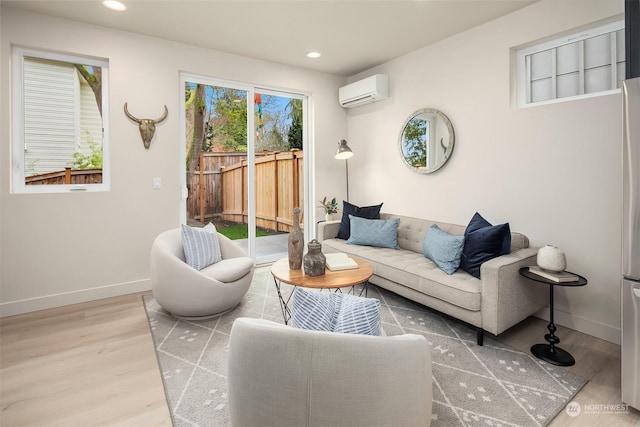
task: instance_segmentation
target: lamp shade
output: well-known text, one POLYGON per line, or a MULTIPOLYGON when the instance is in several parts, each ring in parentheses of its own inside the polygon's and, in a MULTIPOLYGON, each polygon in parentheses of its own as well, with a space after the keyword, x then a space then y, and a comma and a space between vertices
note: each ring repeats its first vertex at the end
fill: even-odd
POLYGON ((338 149, 337 150, 335 156, 336 159, 348 159, 352 157, 353 153, 349 146, 348 147, 347 141, 343 139, 339 143, 338 149))

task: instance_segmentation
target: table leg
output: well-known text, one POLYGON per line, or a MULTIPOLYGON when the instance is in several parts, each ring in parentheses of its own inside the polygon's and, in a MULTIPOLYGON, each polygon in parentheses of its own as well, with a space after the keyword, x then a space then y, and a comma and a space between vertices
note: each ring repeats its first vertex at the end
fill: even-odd
POLYGON ((556 346, 561 340, 555 335, 557 329, 554 323, 554 285, 550 285, 550 322, 548 325, 549 334, 544 335, 545 340, 550 344, 536 344, 531 347, 531 351, 533 355, 549 363, 560 366, 571 366, 575 364, 575 360, 570 353, 556 346))
POLYGON ((292 292, 286 300, 282 294, 281 289, 281 285, 274 276, 274 281, 278 296, 283 317, 284 323, 286 326, 291 317, 291 312, 288 304, 295 291, 296 287, 294 285, 292 292))
MULTIPOLYGON (((357 295, 361 297, 364 292, 366 298, 367 296, 368 298, 368 280, 364 282, 363 281, 359 294, 357 295)), ((355 287, 359 285, 352 285, 347 293, 349 295, 351 295, 356 296, 356 292, 355 287)), ((333 292, 336 293, 343 293, 342 288, 335 288, 333 292)), ((321 291, 326 288, 320 288, 320 292, 321 291)))
POLYGON ((363 292, 365 294, 365 298, 369 297, 368 296, 368 285, 369 283, 367 279, 363 284, 363 286, 358 296, 362 296, 363 292))

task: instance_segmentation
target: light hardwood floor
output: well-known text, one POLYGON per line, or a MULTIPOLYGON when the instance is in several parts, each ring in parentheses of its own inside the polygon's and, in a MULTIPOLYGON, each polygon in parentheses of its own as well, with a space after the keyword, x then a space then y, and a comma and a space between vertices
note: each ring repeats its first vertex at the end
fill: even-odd
MULTIPOLYGON (((171 421, 149 329, 140 294, 125 296, 0 319, 0 426, 85 426, 102 425, 139 426, 171 426, 171 421)), ((560 346, 573 354, 578 363, 569 370, 589 380, 574 401, 581 405, 582 413, 574 418, 562 411, 550 426, 640 426, 640 413, 633 409, 617 414, 609 414, 594 405, 620 404, 620 346, 559 326, 557 334, 562 341, 560 346)), ((526 353, 532 344, 542 342, 546 327, 546 321, 530 318, 500 336, 500 340, 526 353)))
POLYGON ((0 425, 4 427, 13 426, 83 426, 106 425, 137 426, 171 426, 171 420, 146 316, 139 294, 124 296, 0 319, 0 425))
MULTIPOLYGON (((588 380, 586 384, 572 401, 579 403, 581 408, 580 414, 576 416, 571 416, 562 410, 551 423, 550 427, 569 426, 581 427, 586 426, 640 426, 640 412, 630 407, 616 413, 609 413, 611 408, 605 405, 612 405, 621 404, 621 357, 620 346, 562 326, 556 325, 558 329, 555 334, 562 340, 558 346, 572 354, 576 361, 575 365, 566 369, 588 380)), ((523 352, 529 352, 532 344, 545 343, 544 334, 548 333, 547 326, 548 322, 534 317, 530 317, 499 336, 499 340, 523 352)))

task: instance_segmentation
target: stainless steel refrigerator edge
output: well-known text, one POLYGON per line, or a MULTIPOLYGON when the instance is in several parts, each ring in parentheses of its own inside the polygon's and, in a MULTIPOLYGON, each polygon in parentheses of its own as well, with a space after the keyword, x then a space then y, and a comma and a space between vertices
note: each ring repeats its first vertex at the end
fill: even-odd
POLYGON ((621 350, 622 402, 640 410, 640 77, 623 81, 623 204, 622 255, 621 312, 621 350))

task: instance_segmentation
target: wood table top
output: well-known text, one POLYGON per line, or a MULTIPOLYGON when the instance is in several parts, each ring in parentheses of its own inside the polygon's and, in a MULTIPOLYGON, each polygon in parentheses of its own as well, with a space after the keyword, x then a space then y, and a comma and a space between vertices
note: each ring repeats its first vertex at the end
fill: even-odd
POLYGON ((357 269, 333 271, 325 268, 325 274, 321 276, 311 276, 305 275, 303 268, 296 270, 290 270, 289 265, 288 258, 284 258, 277 261, 271 266, 271 273, 276 280, 292 285, 310 288, 339 288, 357 285, 365 282, 372 276, 373 272, 372 266, 362 259, 355 257, 350 257, 359 264, 357 269))

